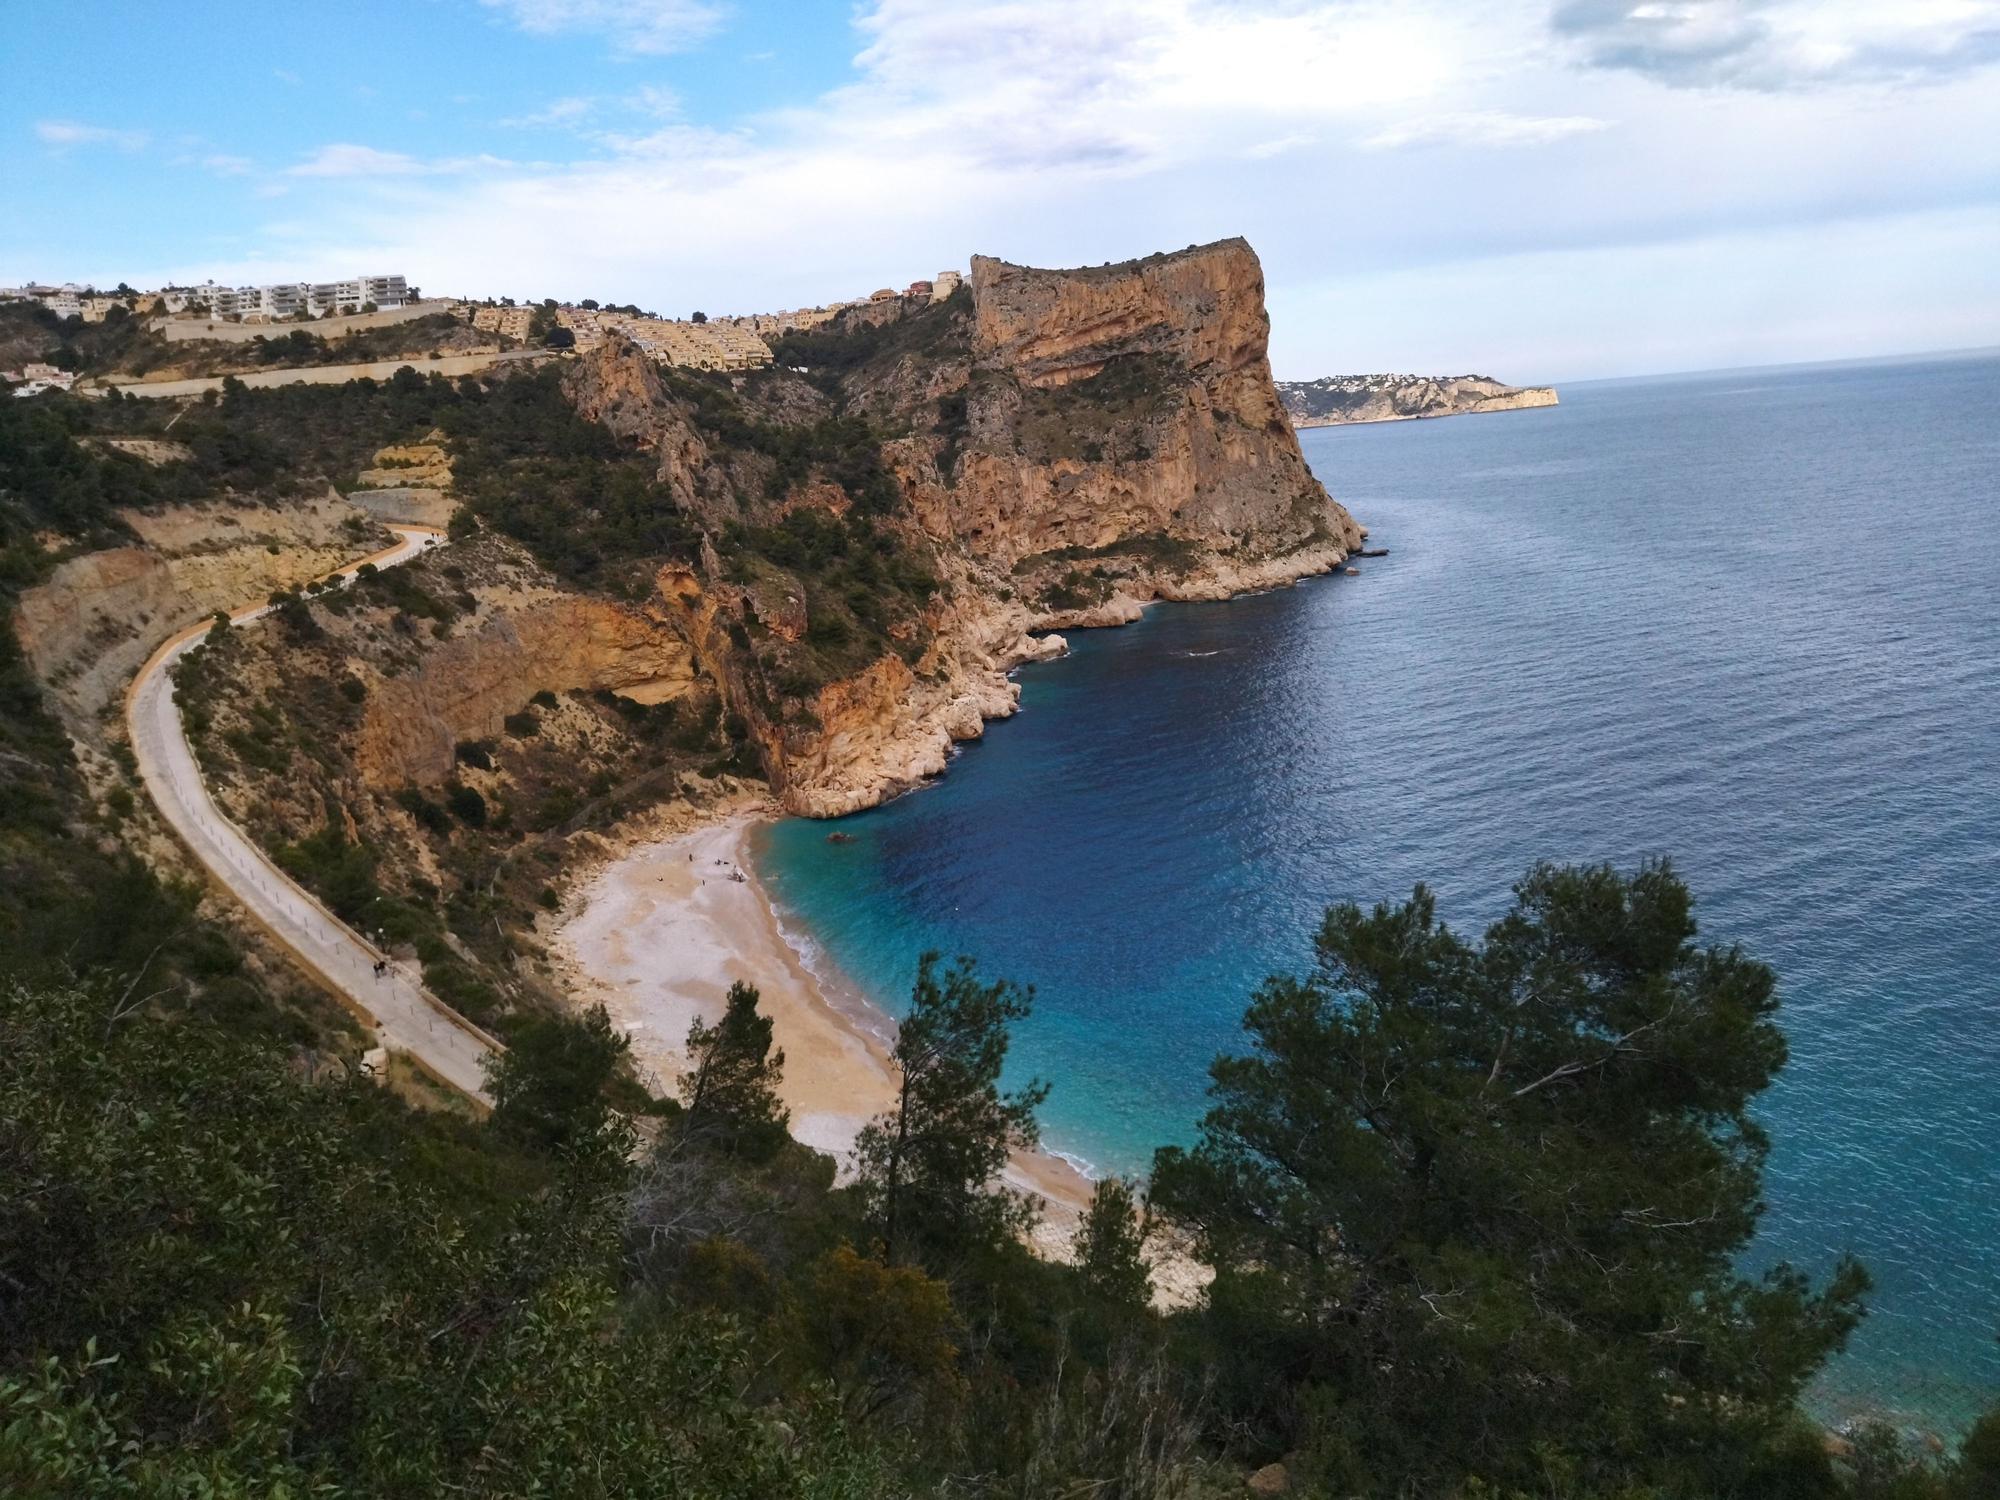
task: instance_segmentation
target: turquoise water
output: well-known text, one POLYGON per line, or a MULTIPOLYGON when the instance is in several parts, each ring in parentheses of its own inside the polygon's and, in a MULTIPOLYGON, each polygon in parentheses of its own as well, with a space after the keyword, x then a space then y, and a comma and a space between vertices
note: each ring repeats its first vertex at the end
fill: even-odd
POLYGON ((1162 606, 1128 629, 1076 633, 1070 658, 1022 670, 1023 712, 965 751, 938 784, 839 825, 855 842, 829 845, 827 823, 788 822, 769 831, 756 858, 789 928, 892 1012, 924 947, 976 955, 986 970, 1037 985, 1037 1011, 1018 1031, 1014 1061, 1056 1085, 1043 1115, 1048 1142, 1104 1170, 1142 1171, 1156 1143, 1189 1139, 1212 1055, 1235 1044, 1243 1001, 1262 975, 1306 963, 1309 933, 1329 901, 1395 899, 1426 879, 1453 925, 1475 931, 1504 908, 1510 883, 1536 858, 1617 862, 1670 853, 1699 896, 1704 939, 1738 941, 1780 971, 1793 1061, 1761 1109, 1776 1139, 1759 1259, 1784 1256, 1818 1271, 1853 1249, 1876 1274, 1875 1314, 1818 1394, 1827 1413, 1886 1408, 1949 1425, 2000 1388, 2000 548, 2000 359, 1755 372, 1567 387, 1558 409, 1306 433, 1313 469, 1394 555, 1344 575, 1226 604, 1162 606))

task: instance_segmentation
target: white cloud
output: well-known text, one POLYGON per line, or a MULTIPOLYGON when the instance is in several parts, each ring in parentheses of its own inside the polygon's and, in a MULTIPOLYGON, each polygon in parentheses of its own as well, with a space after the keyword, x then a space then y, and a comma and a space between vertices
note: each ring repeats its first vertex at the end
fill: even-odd
POLYGON ((500 120, 499 125, 510 128, 564 129, 617 148, 624 149, 623 143, 636 138, 628 132, 613 131, 601 123, 605 116, 623 114, 655 120, 670 120, 682 113, 681 97, 671 89, 656 85, 644 85, 624 95, 610 99, 588 96, 576 96, 557 99, 530 113, 500 120))
POLYGON ((1256 143, 1244 148, 1241 154, 1248 160, 1266 160, 1315 143, 1317 138, 1311 135, 1295 133, 1256 143))
POLYGON ((1382 150, 1429 146, 1452 146, 1482 148, 1537 146, 1608 129, 1611 122, 1589 116, 1526 116, 1497 111, 1447 112, 1403 120, 1380 128, 1364 137, 1360 143, 1365 149, 1382 150))
POLYGON ((362 145, 338 143, 322 147, 308 159, 287 169, 289 175, 304 177, 332 177, 408 175, 422 171, 422 165, 415 158, 403 153, 383 151, 362 145))
POLYGON ((2000 0, 1652 0, 1563 0, 1552 13, 1551 24, 1591 67, 1629 70, 1675 86, 1727 86, 1772 90, 1844 84, 1935 80, 1984 69, 2000 61, 2000 0))
POLYGON ((150 138, 146 131, 119 129, 61 120, 45 120, 35 123, 34 134, 43 143, 58 147, 100 144, 113 145, 125 150, 137 150, 146 146, 150 138))
POLYGON ((596 107, 596 100, 579 96, 556 99, 541 108, 524 115, 505 118, 498 123, 510 128, 540 128, 573 126, 588 117, 596 107))
POLYGON ((679 116, 683 107, 680 95, 670 88, 650 84, 640 86, 620 101, 624 108, 661 119, 679 116))
POLYGON ((225 153, 211 153, 201 159, 201 165, 210 171, 223 176, 246 176, 253 170, 254 162, 246 157, 225 153))
MULTIPOLYGON (((822 301, 933 273, 978 251, 1041 264, 1084 264, 1241 232, 1260 250, 1291 371, 1349 368, 1348 301, 1300 294, 1330 281, 1399 289, 1404 300, 1371 313, 1376 331, 1400 319, 1414 349, 1454 347, 1465 285, 1491 289, 1528 255, 1563 270, 1533 283, 1553 327, 1595 287, 1629 289, 1632 264, 1708 279, 1681 301, 1729 311, 1714 339, 1735 338, 1777 256, 1674 255, 1661 248, 1724 234, 1810 245, 1815 225, 1888 221, 1987 200, 2000 171, 2000 94, 1971 70, 1846 89, 1677 89, 1632 66, 1575 66, 1586 41, 1531 6, 1464 7, 1453 0, 1099 0, 1012 0, 981 6, 874 0, 855 19, 858 43, 850 80, 822 97, 749 118, 689 117, 651 90, 589 95, 583 112, 558 99, 574 159, 553 165, 330 145, 291 168, 290 230, 263 253, 400 265, 427 287, 464 292, 583 296, 669 308, 741 312, 822 301)), ((1919 300, 1946 239, 1875 236, 1919 300)), ((1567 370, 1531 357, 1537 308, 1515 298, 1513 364, 1567 370)), ((1606 294, 1590 302, 1607 343, 1641 320, 1606 294)), ((1976 0, 1906 0, 1940 15, 1976 0)), ((1411 367, 1387 355, 1372 341, 1368 364, 1411 367)), ((1965 339, 2000 339, 2000 328, 1981 323, 1965 339)), ((1825 340, 1843 327, 1831 302, 1825 340)), ((1960 254, 1982 229, 1948 242, 1960 254)))
POLYGON ((382 179, 426 175, 443 175, 504 170, 515 164, 490 154, 425 161, 406 154, 349 143, 337 143, 324 146, 305 160, 286 169, 287 175, 304 178, 365 178, 382 179))
POLYGON ((681 51, 713 33, 724 19, 725 7, 707 0, 480 0, 486 7, 503 12, 524 31, 542 36, 581 31, 607 35, 619 51, 635 54, 661 54, 681 51))

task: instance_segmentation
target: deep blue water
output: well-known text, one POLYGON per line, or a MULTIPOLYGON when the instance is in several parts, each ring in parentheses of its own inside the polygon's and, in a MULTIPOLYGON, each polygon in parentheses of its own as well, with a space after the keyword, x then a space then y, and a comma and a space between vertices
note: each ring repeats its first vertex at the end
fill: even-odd
POLYGON ((1243 1002, 1262 975, 1306 963, 1309 933, 1330 901, 1396 899, 1427 880, 1452 924, 1475 932, 1504 909, 1510 884, 1536 858, 1620 863, 1669 853, 1698 895, 1704 940, 1737 941, 1780 971, 1792 1064, 1759 1111, 1776 1138, 1757 1260, 1785 1257, 1820 1272, 1853 1249, 1877 1276, 1873 1316, 1817 1394, 1823 1412, 1889 1408, 1947 1425, 2000 1392, 2000 536, 2000 362, 1990 358, 1602 383, 1565 389, 1560 409, 1308 432, 1303 447, 1317 474, 1394 555, 1342 576, 1227 604, 1160 606, 1131 628, 1074 634, 1069 659, 1023 670, 1023 711, 961 755, 939 784, 842 824, 855 843, 828 844, 826 823, 791 822, 769 831, 757 861, 790 926, 892 1012, 924 947, 976 955, 985 970, 1036 984, 1036 1014, 1016 1032, 1015 1061, 1056 1085, 1044 1112, 1047 1141, 1104 1169, 1143 1171, 1154 1145, 1191 1137, 1212 1055, 1235 1044, 1243 1002))

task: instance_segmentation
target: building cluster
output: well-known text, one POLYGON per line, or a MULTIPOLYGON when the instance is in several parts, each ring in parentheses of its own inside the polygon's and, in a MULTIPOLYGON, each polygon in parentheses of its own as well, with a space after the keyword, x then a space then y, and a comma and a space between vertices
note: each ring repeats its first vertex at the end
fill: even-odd
POLYGON ((211 319, 258 323, 396 308, 418 300, 418 289, 409 286, 404 275, 362 275, 342 281, 282 283, 260 286, 225 286, 210 281, 197 286, 170 286, 153 291, 104 294, 75 283, 0 288, 0 301, 37 301, 60 317, 79 316, 86 322, 100 322, 116 306, 135 314, 204 315, 211 319))
POLYGON ((283 322, 304 314, 315 317, 401 307, 418 298, 404 276, 383 274, 322 283, 279 283, 260 286, 228 287, 210 282, 196 288, 173 288, 164 296, 168 312, 184 311, 197 306, 205 308, 210 318, 258 322, 283 322))
MULTIPOLYGON (((548 307, 556 325, 571 332, 578 350, 592 349, 617 332, 664 365, 716 371, 742 371, 772 364, 771 342, 788 333, 819 328, 850 307, 901 300, 927 305, 947 300, 964 282, 961 272, 946 269, 930 280, 917 280, 900 292, 885 287, 865 297, 772 313, 674 320, 590 307, 453 302, 449 312, 475 328, 515 340, 528 341, 540 311, 548 307)), ((0 288, 0 301, 37 301, 60 316, 100 322, 117 306, 135 315, 156 314, 252 324, 274 323, 405 307, 420 302, 420 292, 401 275, 383 274, 322 283, 290 282, 256 286, 226 286, 212 282, 137 293, 122 284, 113 295, 73 283, 0 288)), ((30 366, 28 373, 6 377, 23 383, 14 394, 31 394, 55 384, 67 389, 68 377, 50 367, 30 366)))
POLYGON ((500 306, 483 306, 461 303, 453 306, 450 311, 462 321, 469 321, 474 328, 516 339, 527 338, 535 309, 528 307, 500 306))
POLYGON ((0 381, 13 386, 12 395, 17 398, 34 396, 52 388, 67 391, 73 386, 76 376, 72 373, 48 364, 31 362, 24 365, 22 369, 13 371, 0 371, 0 381))
MULTIPOLYGON (((753 332, 730 320, 696 321, 669 320, 561 304, 550 311, 555 325, 571 332, 578 350, 594 349, 612 332, 626 337, 661 364, 709 370, 737 371, 768 365, 773 360, 769 346, 753 332)), ((479 329, 516 339, 528 339, 538 308, 530 306, 458 304, 451 308, 453 315, 479 329)))
POLYGON ((773 353, 764 339, 724 318, 701 322, 647 319, 623 319, 620 331, 659 362, 666 365, 709 370, 735 371, 761 367, 772 363, 773 353))
POLYGON ((0 289, 0 302, 30 301, 39 303, 60 317, 79 316, 86 322, 101 322, 113 307, 122 306, 133 312, 155 311, 160 302, 159 293, 122 295, 97 293, 95 289, 66 282, 62 286, 35 284, 0 289))

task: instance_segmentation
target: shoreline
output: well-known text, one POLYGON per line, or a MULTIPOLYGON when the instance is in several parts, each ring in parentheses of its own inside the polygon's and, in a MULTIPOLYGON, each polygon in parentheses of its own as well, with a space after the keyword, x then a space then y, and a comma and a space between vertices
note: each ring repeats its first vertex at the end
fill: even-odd
MULTIPOLYGON (((785 815, 768 797, 738 796, 678 831, 638 832, 608 845, 603 858, 576 882, 550 934, 550 955, 582 1003, 603 1003, 614 1023, 632 1039, 633 1059, 651 1078, 655 1092, 671 1092, 685 1065, 685 1034, 696 1019, 711 1023, 720 1016, 731 982, 755 985, 785 1060, 780 1097, 792 1112, 792 1137, 834 1157, 847 1178, 856 1134, 870 1119, 894 1105, 896 1078, 891 1052, 895 1021, 849 981, 816 973, 790 938, 748 855, 752 829, 785 815)), ((1044 1146, 1015 1154, 1002 1175, 1009 1187, 1039 1199, 1043 1216, 1032 1237, 1038 1253, 1066 1259, 1071 1235, 1095 1185, 1073 1162, 1044 1146)))
MULTIPOLYGON (((788 817, 828 818, 839 814, 786 807, 777 797, 725 778, 723 801, 698 806, 684 799, 601 836, 597 853, 579 860, 561 906, 543 932, 549 961, 581 1004, 600 1003, 632 1043, 632 1056, 660 1094, 673 1090, 685 1067, 685 1037, 695 1019, 711 1025, 721 1014, 731 982, 754 985, 785 1061, 779 1097, 791 1112, 791 1137, 834 1158, 842 1180, 850 1176, 854 1140, 862 1127, 895 1103, 894 1019, 843 975, 818 975, 787 932, 747 853, 750 829, 788 817)), ((1008 681, 1019 666, 1063 655, 1057 631, 1130 625, 1155 603, 1221 602, 1335 575, 1350 553, 1342 542, 1310 544, 1278 557, 1152 587, 1143 598, 1120 592, 1093 608, 1041 617, 1023 626, 1019 649, 992 669, 1008 681)), ((1037 1254, 1063 1263, 1096 1186, 1083 1157, 1043 1144, 1013 1152, 1000 1180, 1039 1203, 1039 1217, 1026 1238, 1037 1254)), ((1167 1311, 1195 1304, 1214 1272, 1157 1229, 1147 1254, 1155 1307, 1167 1311)), ((980 736, 988 719, 1011 716, 1018 696, 1011 692, 1005 710, 980 705, 973 728, 947 730, 938 768, 913 780, 888 783, 840 812, 856 811, 910 792, 947 768, 959 741, 980 736)))

